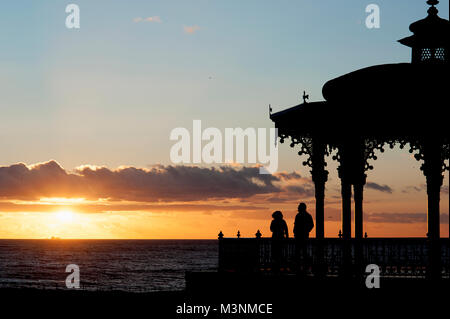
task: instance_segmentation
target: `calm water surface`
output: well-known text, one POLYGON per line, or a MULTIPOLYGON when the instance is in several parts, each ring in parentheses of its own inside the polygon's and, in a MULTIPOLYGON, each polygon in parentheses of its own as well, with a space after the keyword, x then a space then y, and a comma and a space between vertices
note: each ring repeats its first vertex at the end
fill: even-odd
POLYGON ((46 289, 65 289, 65 280, 68 274, 64 272, 68 264, 77 264, 80 269, 81 285, 83 289, 94 290, 119 290, 139 292, 183 290, 185 286, 184 277, 186 271, 212 271, 217 269, 218 249, 217 240, 0 240, 0 287, 24 287, 46 289))

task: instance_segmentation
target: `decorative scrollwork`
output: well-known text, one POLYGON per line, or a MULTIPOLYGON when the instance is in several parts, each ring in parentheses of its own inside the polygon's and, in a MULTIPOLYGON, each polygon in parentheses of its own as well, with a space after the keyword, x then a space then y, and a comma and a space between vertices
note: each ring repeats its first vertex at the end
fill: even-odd
MULTIPOLYGON (((418 161, 423 161, 419 169, 426 174, 425 170, 426 168, 425 157, 426 159, 425 152, 425 146, 426 142, 424 138, 413 138, 411 137, 407 139, 403 139, 391 140, 388 143, 392 149, 395 143, 399 143, 402 150, 406 144, 409 144, 409 153, 413 154, 414 158, 418 161)), ((441 170, 443 174, 447 170, 449 170, 449 166, 445 161, 449 159, 450 145, 444 140, 440 145, 441 150, 440 153, 440 160, 442 164, 441 170)))
MULTIPOLYGON (((423 172, 425 168, 425 155, 424 148, 425 142, 424 138, 414 137, 410 136, 408 137, 387 137, 382 139, 365 137, 363 140, 364 171, 372 170, 374 168, 369 161, 378 159, 377 152, 384 153, 386 145, 392 150, 396 145, 403 150, 408 144, 409 148, 408 152, 412 154, 417 161, 422 161, 420 168, 423 172)), ((307 159, 301 163, 305 166, 313 167, 314 163, 313 158, 313 137, 309 136, 301 136, 292 131, 279 132, 280 143, 284 143, 284 140, 289 137, 291 138, 290 146, 293 148, 299 144, 300 148, 297 155, 301 156, 306 155, 307 159)), ((332 160, 342 162, 341 146, 328 142, 324 142, 324 155, 328 156, 332 155, 332 160)), ((441 153, 442 173, 446 170, 450 170, 450 166, 448 162, 450 155, 450 141, 445 138, 441 144, 441 153)), ((326 167, 326 161, 321 162, 326 167)))
POLYGON ((381 141, 376 139, 365 139, 364 142, 364 171, 373 170, 373 165, 369 164, 368 160, 377 160, 378 158, 375 152, 378 151, 382 153, 384 152, 384 149, 385 141, 381 141))
POLYGON ((295 147, 298 143, 300 147, 300 151, 299 149, 298 154, 300 156, 306 155, 307 156, 306 160, 302 162, 302 165, 307 166, 312 168, 313 166, 312 155, 313 157, 313 147, 312 138, 308 137, 302 137, 298 138, 292 138, 292 142, 290 146, 295 147))
POLYGON ((280 139, 280 143, 283 144, 285 139, 287 138, 287 135, 283 133, 282 134, 279 130, 278 135, 280 139))
POLYGON ((444 172, 445 170, 450 171, 450 165, 445 162, 448 161, 449 161, 450 151, 450 144, 448 143, 444 143, 442 147, 442 160, 443 164, 442 171, 444 172))
POLYGON ((298 145, 301 149, 296 153, 300 156, 306 155, 306 159, 301 164, 310 168, 316 172, 316 176, 319 171, 323 171, 327 174, 329 173, 322 169, 328 165, 323 157, 330 155, 331 149, 327 143, 317 143, 317 139, 313 143, 314 137, 310 136, 302 136, 298 135, 293 132, 289 131, 285 131, 281 132, 279 130, 280 143, 284 143, 288 136, 291 140, 290 147, 294 148, 298 145), (315 147, 319 146, 319 151, 316 155, 314 148, 315 147))
MULTIPOLYGON (((392 149, 398 144, 400 149, 404 149, 404 148, 409 142, 409 140, 401 138, 389 138, 385 140, 385 144, 388 144, 389 148, 392 149)), ((383 149, 382 153, 384 151, 383 149)))
MULTIPOLYGON (((422 161, 425 159, 424 152, 424 145, 423 141, 417 140, 411 140, 409 143, 410 146, 409 153, 413 154, 414 158, 418 161, 422 161)), ((419 170, 424 171, 424 163, 422 163, 419 170)))

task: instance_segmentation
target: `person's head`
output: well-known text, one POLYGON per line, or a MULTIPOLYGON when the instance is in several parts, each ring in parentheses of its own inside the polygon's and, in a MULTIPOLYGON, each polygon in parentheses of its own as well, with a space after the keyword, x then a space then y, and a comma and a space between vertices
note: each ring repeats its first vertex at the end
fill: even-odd
POLYGON ((283 217, 283 215, 281 211, 275 211, 272 215, 273 219, 282 219, 283 217))
POLYGON ((298 212, 306 212, 306 209, 307 207, 305 203, 301 202, 298 207, 298 212))

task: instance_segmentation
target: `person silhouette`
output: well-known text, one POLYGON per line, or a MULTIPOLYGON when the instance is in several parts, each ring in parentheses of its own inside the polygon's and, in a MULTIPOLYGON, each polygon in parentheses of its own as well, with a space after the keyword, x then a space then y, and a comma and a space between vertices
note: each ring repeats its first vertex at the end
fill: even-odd
POLYGON ((273 220, 272 221, 270 227, 270 229, 272 233, 272 238, 274 239, 278 239, 289 238, 287 225, 284 219, 283 220, 283 215, 281 211, 275 211, 272 215, 273 220))
POLYGON ((298 209, 298 213, 295 218, 293 233, 294 231, 294 237, 297 239, 305 239, 309 238, 309 234, 312 229, 314 228, 314 224, 312 216, 306 211, 307 206, 305 206, 307 205, 303 202, 299 204, 298 209))
POLYGON ((283 242, 285 238, 289 238, 288 229, 287 225, 284 219, 283 220, 283 215, 281 211, 275 211, 272 215, 273 220, 272 221, 270 227, 272 234, 272 239, 271 248, 273 267, 273 271, 278 272, 283 262, 283 242))
POLYGON ((308 265, 307 238, 308 240, 310 231, 314 228, 314 224, 312 216, 307 212, 306 208, 307 208, 306 204, 302 202, 298 207, 298 213, 295 218, 294 227, 293 231, 296 242, 296 249, 295 247, 297 264, 299 274, 305 275, 309 266, 308 265))

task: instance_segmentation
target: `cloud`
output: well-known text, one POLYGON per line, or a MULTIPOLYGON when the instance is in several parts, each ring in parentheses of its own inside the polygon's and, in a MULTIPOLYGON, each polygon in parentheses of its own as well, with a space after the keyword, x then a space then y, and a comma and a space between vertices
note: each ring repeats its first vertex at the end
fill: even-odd
POLYGON ((311 197, 315 195, 315 191, 313 186, 311 185, 306 185, 308 184, 304 185, 290 185, 286 186, 286 190, 287 190, 290 192, 306 197, 311 197))
POLYGON ((86 193, 86 185, 79 176, 71 174, 67 174, 65 170, 60 167, 54 160, 48 162, 27 166, 21 163, 5 167, 0 167, 0 198, 24 200, 29 199, 38 199, 41 197, 63 197, 68 194, 73 194, 73 197, 83 197, 76 195, 86 193))
POLYGON ((183 29, 185 33, 189 34, 193 34, 199 30, 200 28, 199 26, 195 25, 191 26, 183 26, 183 29))
POLYGON ((373 213, 367 214, 366 219, 368 222, 377 223, 423 223, 427 221, 427 215, 424 213, 394 213, 373 213))
MULTIPOLYGON (((391 212, 369 213, 364 212, 364 223, 391 224, 406 224, 427 223, 427 213, 411 213, 391 212)), ((325 209, 325 221, 341 222, 341 210, 336 208, 327 206, 325 209)), ((440 219, 440 224, 449 224, 449 214, 446 213, 442 214, 441 212, 440 219)), ((354 222, 354 216, 352 216, 352 222, 354 222)))
MULTIPOLYGON (((396 213, 390 212, 392 213, 373 213, 367 214, 366 219, 368 222, 377 223, 427 223, 427 213, 396 213)), ((441 224, 448 224, 448 214, 441 214, 441 224)))
POLYGON ((374 182, 367 182, 366 185, 367 188, 370 189, 376 190, 382 192, 388 193, 392 193, 393 192, 392 188, 387 185, 384 185, 378 184, 374 182))
POLYGON ((422 192, 422 191, 426 190, 426 184, 422 184, 418 186, 406 186, 402 191, 402 193, 422 192))
MULTIPOLYGON (((159 202, 213 200, 235 198, 248 198, 256 195, 295 191, 299 193, 309 192, 301 189, 285 188, 282 184, 282 177, 276 175, 260 175, 258 167, 237 167, 225 166, 217 168, 207 168, 192 166, 155 166, 147 169, 131 167, 123 167, 113 170, 108 168, 85 165, 79 167, 72 173, 66 171, 57 162, 53 161, 28 166, 22 163, 12 165, 0 168, 0 198, 11 200, 37 200, 41 198, 61 197, 82 198, 91 200, 106 199, 120 201, 159 202)), ((291 181, 297 173, 292 173, 291 181)))
MULTIPOLYGON (((403 188, 402 192, 405 193, 422 192, 426 192, 427 186, 426 184, 422 184, 418 186, 407 186, 403 188)), ((445 185, 441 187, 441 193, 444 194, 448 194, 449 192, 449 186, 447 185, 445 185)))
MULTIPOLYGON (((150 203, 122 202, 109 202, 107 203, 82 203, 69 205, 71 210, 78 211, 85 213, 125 212, 131 212, 136 211, 158 213, 183 212, 209 212, 207 213, 220 212, 249 211, 266 211, 267 207, 252 205, 221 205, 211 204, 206 202, 202 203, 194 203, 190 204, 186 203, 150 203)), ((28 202, 20 203, 16 202, 0 201, 0 210, 8 212, 57 212, 64 209, 67 209, 67 205, 49 204, 42 205, 28 202)))
POLYGON ((278 172, 277 175, 281 180, 287 180, 300 179, 302 178, 301 175, 296 172, 289 173, 285 172, 278 172))
POLYGON ((133 19, 133 22, 137 23, 144 22, 150 22, 161 23, 162 21, 160 17, 158 16, 151 16, 149 17, 144 18, 140 17, 137 17, 133 19))
MULTIPOLYGON (((416 213, 382 212, 379 213, 364 213, 364 222, 379 223, 391 223, 395 224, 402 223, 408 224, 419 223, 427 223, 427 213, 416 213)), ((325 207, 325 221, 341 221, 341 210, 330 207, 325 207)), ((440 223, 443 224, 448 224, 449 220, 448 214, 441 214, 440 223)), ((354 216, 352 216, 353 221, 354 216)))

